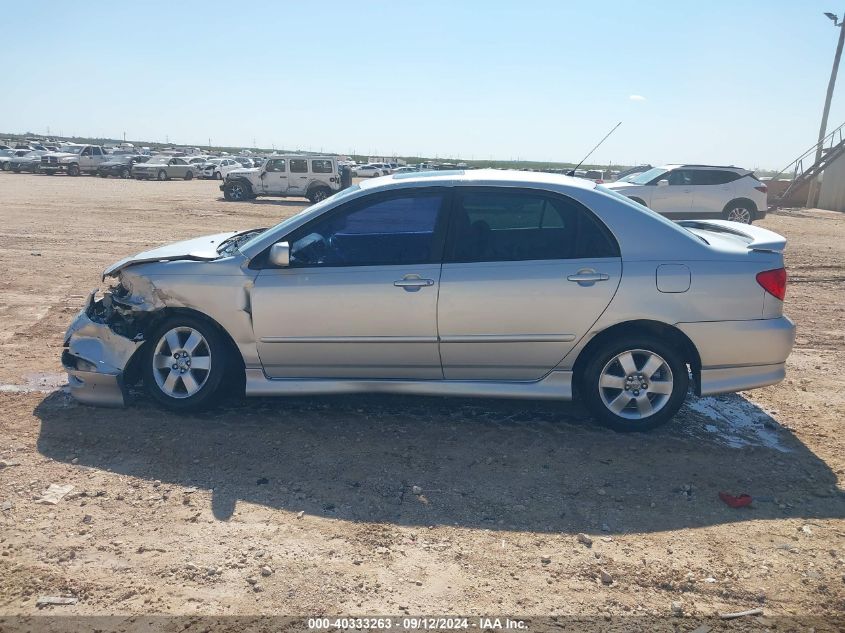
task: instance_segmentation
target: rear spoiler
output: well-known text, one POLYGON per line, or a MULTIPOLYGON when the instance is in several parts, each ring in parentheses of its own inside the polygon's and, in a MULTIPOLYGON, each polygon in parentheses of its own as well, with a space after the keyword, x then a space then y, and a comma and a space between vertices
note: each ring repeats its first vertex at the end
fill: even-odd
POLYGON ((779 252, 783 252, 787 243, 786 238, 772 231, 752 225, 723 220, 683 220, 676 223, 686 228, 703 230, 720 233, 725 233, 737 236, 745 240, 749 240, 747 246, 748 250, 779 252))

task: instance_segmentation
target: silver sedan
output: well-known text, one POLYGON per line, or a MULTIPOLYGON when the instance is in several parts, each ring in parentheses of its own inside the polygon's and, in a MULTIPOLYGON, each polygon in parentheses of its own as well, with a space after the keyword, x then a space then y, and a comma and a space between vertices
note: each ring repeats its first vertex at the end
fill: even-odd
POLYGON ((253 396, 367 392, 583 400, 596 419, 618 430, 645 430, 666 422, 679 410, 691 384, 699 395, 753 389, 783 380, 795 329, 783 312, 786 277, 783 260, 784 238, 763 228, 718 220, 671 222, 646 208, 589 181, 546 173, 481 171, 405 174, 366 182, 340 192, 269 229, 217 234, 165 246, 117 262, 103 273, 112 286, 90 300, 67 331, 63 359, 74 397, 85 403, 123 406, 129 384, 142 379, 152 398, 167 408, 182 412, 208 406, 236 380, 253 396))

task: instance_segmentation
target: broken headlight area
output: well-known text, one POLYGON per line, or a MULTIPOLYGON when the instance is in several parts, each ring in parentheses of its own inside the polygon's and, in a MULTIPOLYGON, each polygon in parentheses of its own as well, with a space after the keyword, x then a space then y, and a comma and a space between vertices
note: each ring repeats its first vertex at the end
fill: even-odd
POLYGON ((114 333, 137 342, 144 340, 144 330, 150 317, 148 310, 144 301, 132 295, 130 287, 122 279, 98 292, 94 291, 84 312, 92 322, 107 325, 114 333), (98 300, 97 294, 101 295, 98 300))

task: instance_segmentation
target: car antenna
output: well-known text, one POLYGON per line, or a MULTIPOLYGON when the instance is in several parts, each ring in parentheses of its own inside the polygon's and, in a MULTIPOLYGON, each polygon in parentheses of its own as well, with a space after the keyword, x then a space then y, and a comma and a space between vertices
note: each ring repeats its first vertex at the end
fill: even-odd
POLYGON ((623 122, 620 121, 607 133, 595 147, 593 147, 590 151, 576 166, 566 173, 567 176, 574 176, 577 169, 594 153, 596 149, 602 145, 605 141, 623 122))

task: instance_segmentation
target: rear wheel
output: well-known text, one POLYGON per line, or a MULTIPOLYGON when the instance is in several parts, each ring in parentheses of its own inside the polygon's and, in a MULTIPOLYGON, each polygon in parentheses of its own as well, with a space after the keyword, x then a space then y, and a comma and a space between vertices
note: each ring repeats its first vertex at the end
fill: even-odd
POLYGON ((331 191, 325 187, 318 187, 311 192, 308 196, 308 199, 313 203, 317 203, 323 201, 331 195, 331 191))
POLYGON ((126 168, 122 168, 120 172, 120 177, 126 179, 130 178, 131 174, 130 169, 126 168))
POLYGON ((188 170, 185 175, 184 178, 184 180, 189 181, 193 179, 193 172, 190 170, 188 170))
POLYGON ((220 386, 225 374, 227 350, 221 334, 213 324, 197 317, 186 315, 166 319, 149 338, 143 362, 143 378, 148 392, 158 403, 171 410, 182 411, 198 410, 211 405, 220 393, 220 386))
POLYGON ((80 170, 79 166, 75 164, 71 164, 67 169, 67 175, 75 177, 80 175, 80 170))
POLYGON ((756 209, 755 209, 753 204, 745 201, 738 201, 729 204, 729 206, 724 210, 723 215, 726 220, 748 224, 752 223, 756 209))
POLYGON ((645 431, 659 426, 669 421, 683 404, 689 385, 689 376, 685 361, 674 348, 651 336, 640 336, 614 341, 609 341, 596 350, 582 372, 580 388, 584 403, 599 422, 617 431, 645 431))

